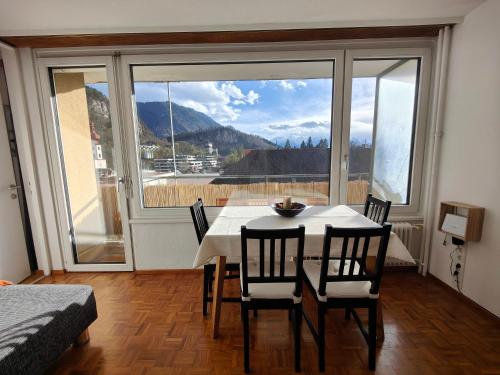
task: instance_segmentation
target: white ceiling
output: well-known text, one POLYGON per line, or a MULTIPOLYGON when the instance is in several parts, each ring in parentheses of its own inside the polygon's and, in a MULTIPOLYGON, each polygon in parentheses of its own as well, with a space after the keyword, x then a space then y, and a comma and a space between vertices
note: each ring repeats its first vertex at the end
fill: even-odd
POLYGON ((288 28, 333 27, 427 24, 446 22, 459 22, 464 16, 484 0, 250 0, 87 0, 0 0, 0 35, 23 35, 85 33, 187 31, 267 29, 288 28))

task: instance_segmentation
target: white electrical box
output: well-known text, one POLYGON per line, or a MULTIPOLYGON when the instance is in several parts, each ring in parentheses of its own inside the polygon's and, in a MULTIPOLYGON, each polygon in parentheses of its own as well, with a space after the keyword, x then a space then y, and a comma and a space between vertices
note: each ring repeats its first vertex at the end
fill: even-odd
POLYGON ((457 236, 464 238, 465 236, 467 224, 467 217, 460 216, 447 213, 445 217, 442 225, 441 230, 452 235, 457 236))

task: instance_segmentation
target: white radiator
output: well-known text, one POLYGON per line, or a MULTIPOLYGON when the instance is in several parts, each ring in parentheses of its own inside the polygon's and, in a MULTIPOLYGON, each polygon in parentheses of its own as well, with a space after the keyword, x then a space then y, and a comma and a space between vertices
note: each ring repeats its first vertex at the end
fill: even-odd
MULTIPOLYGON (((396 222, 392 224, 392 231, 398 236, 409 251, 413 259, 419 259, 420 246, 421 242, 421 228, 422 228, 420 224, 414 224, 407 222, 396 222)), ((388 257, 385 264, 392 265, 408 265, 408 263, 399 260, 394 258, 388 257)))

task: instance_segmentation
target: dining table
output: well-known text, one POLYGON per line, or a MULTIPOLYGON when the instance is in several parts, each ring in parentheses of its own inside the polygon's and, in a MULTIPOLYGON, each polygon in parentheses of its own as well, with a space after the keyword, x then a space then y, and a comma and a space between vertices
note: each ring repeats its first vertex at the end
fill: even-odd
MULTIPOLYGON (((352 208, 345 205, 335 206, 308 206, 298 215, 294 217, 284 217, 279 215, 269 206, 224 206, 213 222, 202 240, 195 257, 193 267, 198 268, 215 260, 216 264, 211 317, 212 321, 212 338, 218 337, 221 312, 226 260, 229 256, 232 262, 239 262, 241 255, 241 225, 251 229, 274 229, 295 228, 301 225, 305 225, 304 257, 321 257, 325 226, 328 224, 334 227, 345 228, 377 228, 381 226, 352 208)), ((395 233, 391 233, 387 251, 387 257, 395 258, 402 262, 415 263, 410 253, 395 233)), ((331 247, 331 256, 340 256, 341 248, 341 238, 333 241, 331 247)), ((378 249, 378 241, 371 241, 368 251, 368 256, 376 256, 378 249)), ((249 247, 248 251, 250 257, 253 252, 258 253, 257 244, 255 248, 249 247)))

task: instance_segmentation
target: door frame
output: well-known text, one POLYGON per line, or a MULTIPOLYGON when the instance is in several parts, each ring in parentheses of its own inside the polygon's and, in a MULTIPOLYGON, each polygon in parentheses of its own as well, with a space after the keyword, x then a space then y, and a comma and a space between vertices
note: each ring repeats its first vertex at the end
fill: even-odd
POLYGON ((120 125, 120 110, 118 106, 117 85, 115 80, 116 74, 112 56, 93 56, 91 57, 62 57, 38 58, 37 63, 45 124, 44 128, 47 150, 50 160, 49 165, 53 194, 56 199, 56 219, 58 223, 58 234, 64 262, 64 268, 69 271, 132 271, 134 267, 134 261, 130 229, 128 206, 128 198, 123 184, 118 184, 118 195, 122 225, 124 244, 125 263, 79 264, 75 262, 71 243, 69 215, 69 211, 66 202, 65 181, 58 137, 57 110, 52 92, 49 68, 61 68, 93 66, 101 66, 106 68, 108 84, 111 119, 114 147, 114 153, 117 176, 126 180, 123 153, 123 129, 120 125))

